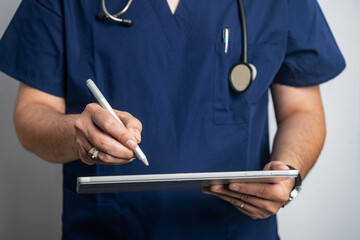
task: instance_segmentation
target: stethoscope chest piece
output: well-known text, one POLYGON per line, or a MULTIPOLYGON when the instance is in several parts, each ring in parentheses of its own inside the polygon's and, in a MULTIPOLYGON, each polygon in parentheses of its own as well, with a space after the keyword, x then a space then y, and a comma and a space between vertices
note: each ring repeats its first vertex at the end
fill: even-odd
POLYGON ((256 75, 256 71, 255 67, 250 64, 244 63, 239 63, 234 66, 231 70, 229 76, 229 83, 231 87, 235 92, 240 93, 241 93, 247 90, 250 86, 253 80, 255 79, 256 75))

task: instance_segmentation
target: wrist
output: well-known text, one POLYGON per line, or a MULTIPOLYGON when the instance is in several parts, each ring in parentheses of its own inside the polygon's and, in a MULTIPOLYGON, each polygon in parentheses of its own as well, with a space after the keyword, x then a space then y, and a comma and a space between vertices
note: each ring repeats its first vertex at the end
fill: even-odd
MULTIPOLYGON (((302 178, 300 172, 300 170, 297 177, 293 179, 293 184, 294 182, 293 188, 290 190, 292 190, 297 187, 300 187, 302 184, 302 178)), ((297 169, 296 169, 290 165, 288 165, 286 166, 290 169, 288 170, 299 170, 297 169)))
MULTIPOLYGON (((302 179, 300 173, 298 173, 298 176, 293 179, 292 184, 293 182, 292 188, 290 188, 289 197, 288 201, 282 206, 284 207, 290 203, 298 194, 301 190, 302 179)), ((296 170, 295 168, 289 165, 287 165, 290 171, 291 170, 296 170)))

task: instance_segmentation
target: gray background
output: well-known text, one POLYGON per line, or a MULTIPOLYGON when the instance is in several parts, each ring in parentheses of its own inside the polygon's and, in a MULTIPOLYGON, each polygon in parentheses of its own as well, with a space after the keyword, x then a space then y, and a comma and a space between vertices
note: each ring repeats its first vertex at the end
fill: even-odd
MULTIPOLYGON (((356 184, 359 177, 355 177, 360 167, 360 126, 360 87, 359 76, 360 32, 358 26, 360 19, 359 13, 360 7, 360 1, 352 0, 337 1, 333 0, 319 0, 320 3, 334 34, 347 61, 347 69, 335 80, 321 86, 327 120, 328 135, 324 149, 318 162, 304 183, 302 192, 294 202, 278 214, 280 236, 285 239, 358 239, 360 209, 358 206, 360 194, 360 189, 356 184)), ((0 172, 0 239, 59 239, 61 235, 61 208, 62 201, 61 186, 62 178, 60 165, 50 164, 27 152, 21 147, 17 140, 12 121, 12 115, 17 89, 17 82, 0 72, 1 85, 0 90, 0 153, 2 154, 0 172)), ((4 31, 20 2, 19 0, 0 0, 0 37, 4 31)), ((276 128, 271 105, 270 107, 271 117, 270 121, 271 139, 276 128)))

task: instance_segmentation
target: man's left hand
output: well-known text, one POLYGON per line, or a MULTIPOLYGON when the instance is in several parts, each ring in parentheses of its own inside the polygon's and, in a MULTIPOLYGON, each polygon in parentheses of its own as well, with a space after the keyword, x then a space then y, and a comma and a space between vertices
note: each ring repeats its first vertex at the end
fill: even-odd
MULTIPOLYGON (((290 179, 277 183, 232 183, 228 185, 213 185, 210 187, 203 188, 203 193, 214 195, 230 203, 241 212, 247 215, 253 219, 263 219, 268 217, 277 213, 282 206, 288 201, 289 195, 294 185, 294 179, 290 179)), ((288 166, 284 163, 279 161, 272 161, 265 166, 263 170, 289 170, 288 166)))

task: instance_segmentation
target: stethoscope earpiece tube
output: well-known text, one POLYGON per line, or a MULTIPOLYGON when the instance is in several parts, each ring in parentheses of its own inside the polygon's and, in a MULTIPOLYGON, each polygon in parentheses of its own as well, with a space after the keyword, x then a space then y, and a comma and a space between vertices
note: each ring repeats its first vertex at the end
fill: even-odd
MULTIPOLYGON (((118 23, 123 26, 129 27, 130 26, 134 23, 133 22, 131 19, 120 19, 120 18, 118 19, 122 21, 115 21, 118 23)), ((96 15, 96 20, 99 21, 104 22, 108 20, 109 19, 105 13, 101 12, 96 15)))
POLYGON ((257 72, 256 67, 253 65, 248 63, 248 42, 246 17, 244 5, 242 0, 238 0, 238 4, 241 29, 242 31, 242 54, 240 63, 236 64, 230 71, 229 76, 229 84, 234 92, 238 93, 242 93, 246 91, 250 86, 255 79, 257 72))
POLYGON ((101 12, 96 15, 96 19, 99 21, 105 21, 108 19, 110 19, 114 21, 119 23, 120 25, 129 27, 130 26, 134 23, 133 22, 131 19, 127 19, 117 18, 121 15, 127 11, 127 10, 130 6, 133 0, 129 0, 125 7, 119 12, 113 15, 109 13, 106 7, 106 5, 105 0, 102 0, 102 4, 103 12, 101 12))
POLYGON ((242 62, 247 63, 248 61, 248 43, 247 28, 246 17, 245 8, 242 0, 238 0, 238 4, 239 10, 240 21, 242 32, 242 62))

